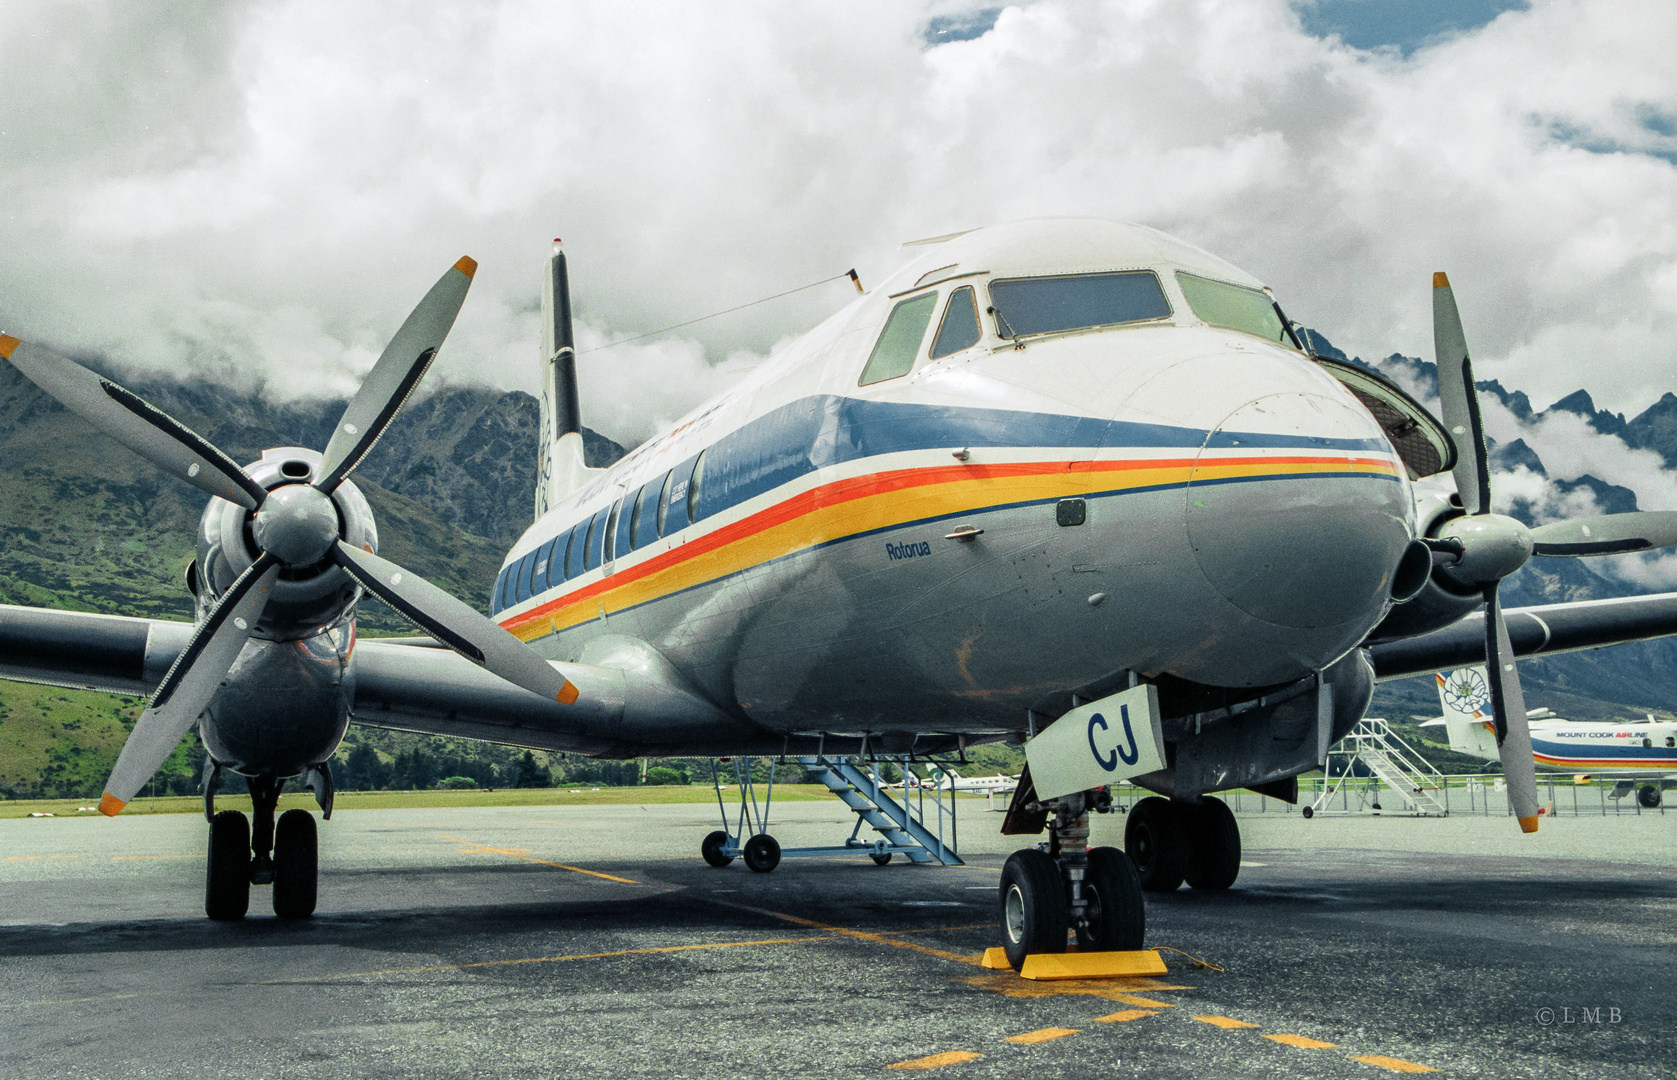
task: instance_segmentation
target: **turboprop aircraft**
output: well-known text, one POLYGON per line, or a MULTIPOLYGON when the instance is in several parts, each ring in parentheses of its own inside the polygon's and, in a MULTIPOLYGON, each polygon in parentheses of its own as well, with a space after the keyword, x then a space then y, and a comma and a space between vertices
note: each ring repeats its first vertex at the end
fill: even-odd
MULTIPOLYGON (((1664 781, 1677 771, 1677 723, 1661 723, 1654 720, 1603 722, 1572 721, 1552 716, 1548 709, 1528 711, 1535 767, 1540 772, 1573 774, 1618 781, 1613 797, 1621 798, 1641 780, 1637 798, 1643 807, 1653 810, 1661 804, 1664 781)), ((1435 675, 1443 715, 1420 726, 1446 726, 1451 750, 1488 760, 1499 759, 1484 668, 1470 667, 1435 675)))
POLYGON ((303 776, 330 813, 330 758, 349 721, 597 756, 937 753, 988 740, 1023 741, 1028 760, 1003 831, 1050 836, 1008 859, 998 889, 1008 958, 1064 950, 1070 927, 1088 950, 1139 948, 1145 926, 1142 889, 1228 888, 1239 871, 1239 829, 1214 792, 1244 785, 1286 798, 1365 712, 1375 681, 1489 660, 1494 723, 1521 827, 1537 827, 1535 772, 1514 658, 1677 633, 1677 594, 1503 612, 1496 584, 1532 556, 1609 554, 1677 543, 1677 514, 1626 514, 1530 528, 1491 511, 1488 463, 1462 327, 1444 275, 1433 286, 1443 423, 1374 372, 1311 355, 1263 282, 1218 258, 1149 228, 1083 219, 993 226, 922 243, 918 257, 666 431, 603 471, 584 467, 566 254, 556 245, 544 272, 540 469, 533 525, 510 551, 489 603, 493 621, 377 556, 377 528, 348 476, 434 358, 471 281, 470 259, 444 274, 374 367, 323 452, 279 446, 244 468, 128 391, 41 347, 0 336, 0 355, 98 428, 209 494, 190 583, 199 601, 195 624, 13 607, 0 609, 0 676, 154 694, 108 780, 102 809, 118 812, 196 720, 209 756, 205 809, 212 822, 205 908, 214 919, 243 916, 251 883, 271 882, 280 915, 305 916, 315 906, 314 817, 292 810, 274 828, 273 798, 286 778, 303 776), (387 599, 447 649, 409 641, 354 641, 355 609, 365 590, 387 599), (1124 778, 1160 793, 1130 810, 1125 851, 1087 846, 1089 814, 1112 809, 1106 785, 1124 778), (229 769, 251 778, 256 824, 212 806, 217 776, 229 769))

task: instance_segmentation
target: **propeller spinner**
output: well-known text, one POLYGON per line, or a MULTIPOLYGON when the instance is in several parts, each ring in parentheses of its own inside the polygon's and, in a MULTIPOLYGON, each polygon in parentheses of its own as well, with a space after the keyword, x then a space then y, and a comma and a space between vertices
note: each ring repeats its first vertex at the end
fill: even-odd
POLYGON ((160 467, 208 493, 246 508, 260 554, 219 598, 159 686, 119 755, 99 807, 108 816, 117 814, 149 780, 209 704, 260 619, 282 570, 315 566, 328 559, 445 644, 480 666, 537 694, 571 705, 578 689, 513 635, 469 606, 387 560, 344 544, 331 496, 375 445, 435 358, 464 301, 477 264, 463 257, 427 293, 392 339, 346 409, 327 446, 315 482, 266 489, 213 444, 121 386, 46 348, 0 334, 0 355, 64 406, 160 467))

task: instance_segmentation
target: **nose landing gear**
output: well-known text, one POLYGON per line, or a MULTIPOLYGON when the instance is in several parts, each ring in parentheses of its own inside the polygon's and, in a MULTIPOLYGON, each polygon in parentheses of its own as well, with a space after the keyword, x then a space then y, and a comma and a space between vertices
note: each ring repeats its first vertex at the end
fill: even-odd
POLYGON ((274 911, 281 919, 302 919, 313 914, 317 901, 318 867, 317 829, 311 812, 294 808, 275 818, 276 804, 285 780, 267 775, 247 778, 253 804, 254 829, 244 814, 235 810, 213 811, 220 766, 215 766, 205 785, 206 813, 210 820, 209 850, 206 871, 205 915, 215 921, 238 921, 248 913, 251 884, 272 884, 274 911))
POLYGON ((1051 816, 1048 850, 1028 849, 1016 852, 1006 862, 998 890, 1003 922, 1003 948, 1013 969, 1021 969, 1028 954, 1066 952, 1069 934, 1075 932, 1080 951, 1124 951, 1141 949, 1146 931, 1141 881, 1128 855, 1113 848, 1087 848, 1089 811, 1109 812, 1111 799, 1104 790, 1067 796, 1042 803, 1051 816))

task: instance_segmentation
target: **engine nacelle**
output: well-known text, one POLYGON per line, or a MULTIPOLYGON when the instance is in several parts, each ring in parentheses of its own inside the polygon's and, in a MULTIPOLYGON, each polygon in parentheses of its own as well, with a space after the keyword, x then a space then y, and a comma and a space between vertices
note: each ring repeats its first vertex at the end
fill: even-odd
MULTIPOLYGON (((338 622, 360 596, 360 586, 328 557, 313 566, 282 569, 272 595, 254 632, 257 637, 284 639, 308 636, 338 622)), ((253 512, 220 498, 211 498, 203 513, 197 540, 194 590, 201 609, 210 607, 260 555, 252 531, 253 512)), ((245 472, 267 489, 311 482, 323 460, 321 453, 301 447, 282 447, 266 450, 259 461, 245 467, 245 472)), ((377 529, 369 504, 352 482, 344 480, 330 496, 339 518, 339 536, 349 545, 377 553, 377 529)))
MULTIPOLYGON (((1483 595, 1477 587, 1462 584, 1440 567, 1434 566, 1424 586, 1407 601, 1396 604, 1370 635, 1370 642, 1411 637, 1448 626, 1483 605, 1483 595)), ((1464 514, 1454 490, 1441 484, 1423 482, 1415 484, 1417 519, 1423 536, 1437 538, 1449 523, 1464 514)))

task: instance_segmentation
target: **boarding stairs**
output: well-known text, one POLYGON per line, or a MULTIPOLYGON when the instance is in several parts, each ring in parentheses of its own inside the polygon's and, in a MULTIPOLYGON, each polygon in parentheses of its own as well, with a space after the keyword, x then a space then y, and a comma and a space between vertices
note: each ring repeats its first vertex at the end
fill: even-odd
MULTIPOLYGON (((857 823, 843 849, 873 854, 902 853, 914 862, 964 865, 956 853, 954 793, 935 784, 930 787, 933 819, 929 828, 926 820, 927 784, 914 789, 903 787, 903 802, 898 803, 879 781, 879 758, 870 771, 844 759, 830 760, 823 756, 797 758, 809 776, 831 789, 857 816, 857 823), (861 840, 859 835, 863 824, 873 827, 879 838, 872 842, 861 840), (920 796, 918 801, 910 796, 911 789, 920 796), (943 835, 946 820, 950 835, 943 835)), ((907 778, 912 764, 906 757, 898 763, 900 772, 907 778)))
POLYGON ((1449 812, 1441 794, 1445 783, 1443 775, 1402 739, 1384 719, 1363 719, 1329 752, 1325 767, 1329 779, 1310 809, 1313 814, 1351 813, 1351 795, 1358 797, 1357 809, 1388 810, 1379 803, 1380 787, 1356 776, 1356 765, 1360 762, 1375 781, 1404 804, 1394 811, 1419 816, 1445 816, 1449 812), (1340 809, 1334 809, 1334 798, 1340 798, 1340 809))
MULTIPOLYGON (((837 795, 856 814, 856 825, 842 845, 779 849, 779 858, 814 857, 841 854, 867 855, 882 865, 898 853, 919 864, 964 865, 958 854, 954 792, 915 774, 915 765, 932 763, 906 755, 869 755, 866 768, 857 760, 816 755, 795 758, 809 776, 837 795), (894 765, 902 776, 921 780, 919 788, 903 787, 901 803, 879 776, 884 764, 894 765), (861 837, 862 826, 871 826, 877 836, 871 841, 861 837)), ((739 795, 738 812, 730 811, 721 798, 725 783, 716 775, 718 802, 727 839, 718 851, 729 859, 741 855, 750 836, 768 832, 777 760, 770 758, 766 786, 754 782, 752 758, 721 759, 732 764, 739 795)))

